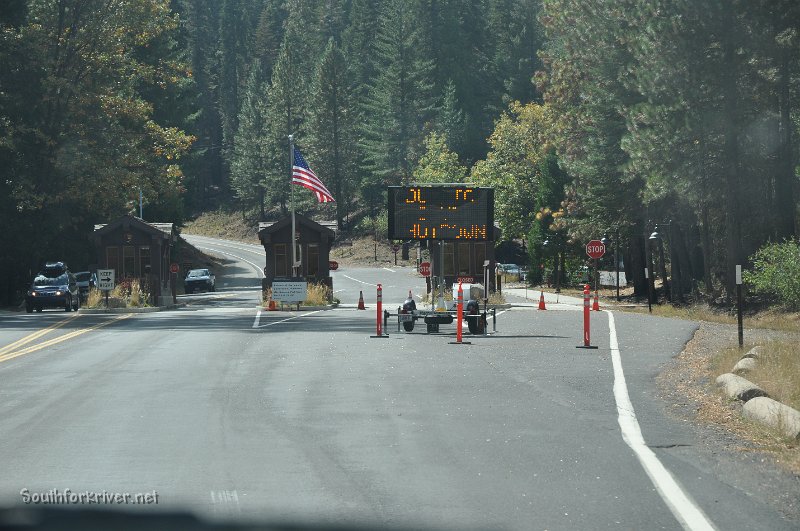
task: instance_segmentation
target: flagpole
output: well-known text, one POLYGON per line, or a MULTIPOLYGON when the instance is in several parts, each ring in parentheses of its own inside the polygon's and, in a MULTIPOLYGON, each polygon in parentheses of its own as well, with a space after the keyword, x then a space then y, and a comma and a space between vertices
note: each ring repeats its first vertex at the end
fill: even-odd
POLYGON ((293 134, 288 136, 289 141, 290 179, 290 189, 291 197, 290 201, 291 205, 291 255, 292 262, 291 267, 292 277, 296 277, 296 243, 295 239, 296 231, 295 210, 294 199, 293 171, 294 161, 294 151, 293 134))

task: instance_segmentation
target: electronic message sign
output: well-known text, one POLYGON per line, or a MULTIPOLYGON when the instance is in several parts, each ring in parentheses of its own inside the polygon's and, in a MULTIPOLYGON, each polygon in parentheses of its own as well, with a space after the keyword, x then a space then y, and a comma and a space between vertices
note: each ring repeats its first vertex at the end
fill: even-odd
POLYGON ((494 190, 490 188, 481 188, 464 185, 448 185, 444 186, 392 186, 388 188, 389 239, 404 240, 491 240, 493 236, 494 212, 494 190))

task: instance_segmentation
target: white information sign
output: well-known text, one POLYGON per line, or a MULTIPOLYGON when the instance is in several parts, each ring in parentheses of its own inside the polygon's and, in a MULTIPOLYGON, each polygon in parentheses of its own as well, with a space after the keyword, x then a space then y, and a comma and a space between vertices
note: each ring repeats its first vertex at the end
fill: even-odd
MULTIPOLYGON (((607 286, 616 286, 616 271, 599 271, 599 277, 600 285, 607 286)), ((619 271, 619 283, 621 287, 625 287, 627 285, 627 281, 626 276, 624 271, 619 271)))
POLYGON ((272 285, 272 298, 277 301, 287 303, 296 303, 304 301, 307 297, 307 282, 301 281, 274 281, 272 285))
POLYGON ((115 270, 111 269, 97 269, 97 275, 98 283, 97 285, 99 290, 106 291, 112 291, 115 286, 115 270))

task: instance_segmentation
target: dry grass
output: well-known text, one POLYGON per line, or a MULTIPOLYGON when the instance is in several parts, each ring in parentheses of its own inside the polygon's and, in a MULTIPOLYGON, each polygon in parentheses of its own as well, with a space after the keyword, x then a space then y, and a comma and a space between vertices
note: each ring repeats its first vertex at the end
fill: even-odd
POLYGON ((332 290, 326 285, 321 283, 315 284, 310 283, 307 287, 307 297, 303 304, 309 306, 320 306, 329 304, 332 299, 332 290))
MULTIPOLYGON (((763 344, 765 353, 759 358, 755 369, 747 374, 746 378, 762 387, 773 399, 800 410, 800 356, 795 343, 783 341, 773 341, 763 344)), ((728 371, 732 370, 732 365, 728 365, 728 371)))
POLYGON ((93 287, 89 292, 87 297, 83 304, 84 307, 89 308, 97 308, 101 307, 104 303, 104 298, 103 293, 99 290, 93 287))
MULTIPOLYGON (((668 304, 657 304, 652 306, 652 315, 696 321, 702 321, 725 324, 737 325, 737 316, 733 312, 717 310, 705 304, 698 304, 675 306, 668 304)), ((800 313, 785 312, 778 309, 773 309, 744 316, 742 325, 746 328, 752 328, 776 330, 791 332, 800 332, 800 313)), ((619 310, 641 313, 649 313, 646 305, 635 307, 620 307, 619 310)))

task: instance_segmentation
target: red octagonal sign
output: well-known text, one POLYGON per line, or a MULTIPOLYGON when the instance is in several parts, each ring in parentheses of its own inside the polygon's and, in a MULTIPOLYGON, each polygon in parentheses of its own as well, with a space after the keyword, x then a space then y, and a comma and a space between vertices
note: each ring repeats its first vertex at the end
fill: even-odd
POLYGON ((598 259, 602 257, 606 250, 605 244, 599 240, 591 240, 586 246, 586 252, 589 257, 594 259, 598 259))
POLYGON ((422 262, 419 267, 419 273, 424 276, 426 277, 430 276, 430 270, 431 266, 430 262, 422 262))

